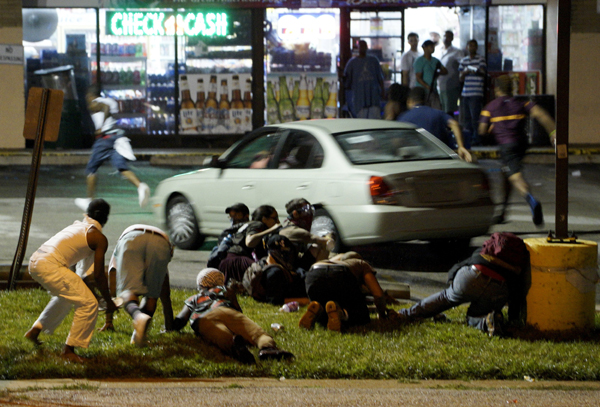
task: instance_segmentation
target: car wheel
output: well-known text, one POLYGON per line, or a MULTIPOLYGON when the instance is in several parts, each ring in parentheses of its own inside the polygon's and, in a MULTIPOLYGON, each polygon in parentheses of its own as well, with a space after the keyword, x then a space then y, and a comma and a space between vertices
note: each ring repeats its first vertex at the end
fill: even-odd
POLYGON ((343 244, 337 228, 330 214, 324 208, 316 209, 314 218, 312 224, 311 229, 311 233, 320 236, 325 236, 332 233, 335 238, 335 244, 332 252, 337 253, 342 253, 345 247, 343 244))
POLYGON ((179 248, 185 250, 196 250, 201 247, 204 241, 204 236, 200 234, 197 220, 192 207, 187 199, 182 196, 178 196, 169 200, 167 207, 167 225, 170 238, 172 243, 179 248))

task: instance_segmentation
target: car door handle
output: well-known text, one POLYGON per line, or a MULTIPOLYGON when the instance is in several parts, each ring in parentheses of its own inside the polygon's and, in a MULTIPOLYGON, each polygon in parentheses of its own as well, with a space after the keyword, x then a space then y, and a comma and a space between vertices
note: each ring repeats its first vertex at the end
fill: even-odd
POLYGON ((247 184, 249 185, 244 185, 242 188, 242 190, 245 190, 254 189, 255 185, 253 184, 247 184))
POLYGON ((309 184, 302 184, 298 186, 297 185, 297 190, 305 190, 309 188, 309 184))

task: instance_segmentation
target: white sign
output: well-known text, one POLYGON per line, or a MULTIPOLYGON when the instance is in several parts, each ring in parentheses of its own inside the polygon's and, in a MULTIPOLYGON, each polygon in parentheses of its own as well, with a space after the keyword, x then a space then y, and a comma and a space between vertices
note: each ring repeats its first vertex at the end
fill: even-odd
POLYGON ((0 64, 9 64, 24 65, 24 49, 22 45, 4 44, 0 44, 0 64))

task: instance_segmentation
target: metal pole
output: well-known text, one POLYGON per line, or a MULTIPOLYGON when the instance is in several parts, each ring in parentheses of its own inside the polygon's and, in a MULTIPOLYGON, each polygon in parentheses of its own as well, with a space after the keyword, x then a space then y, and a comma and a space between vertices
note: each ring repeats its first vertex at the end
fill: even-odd
POLYGON ((9 274, 7 288, 9 291, 14 289, 16 277, 21 268, 27 244, 31 222, 35 198, 43 145, 45 120, 50 91, 47 89, 43 89, 39 112, 38 113, 38 120, 33 152, 32 157, 32 167, 29 175, 29 179, 19 239, 17 248, 9 274))
POLYGON ((568 156, 569 124, 569 88, 570 66, 570 41, 571 19, 571 0, 559 0, 558 7, 557 65, 557 78, 564 78, 557 83, 556 157, 555 175, 556 179, 555 192, 556 205, 555 222, 557 239, 566 239, 568 235, 568 156))

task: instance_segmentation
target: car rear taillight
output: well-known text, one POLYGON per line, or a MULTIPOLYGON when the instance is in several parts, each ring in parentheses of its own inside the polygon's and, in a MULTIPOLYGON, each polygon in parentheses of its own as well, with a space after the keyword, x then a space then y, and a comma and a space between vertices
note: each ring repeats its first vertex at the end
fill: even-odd
POLYGON ((376 176, 372 176, 369 181, 370 193, 374 204, 384 204, 393 205, 397 203, 392 190, 387 184, 382 177, 376 176))

